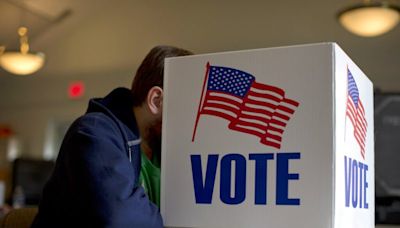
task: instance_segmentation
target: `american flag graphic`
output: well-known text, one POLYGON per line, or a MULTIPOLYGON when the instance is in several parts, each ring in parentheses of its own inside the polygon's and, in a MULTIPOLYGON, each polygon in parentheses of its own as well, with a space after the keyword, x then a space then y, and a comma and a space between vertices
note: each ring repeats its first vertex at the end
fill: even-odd
POLYGON ((347 77, 348 87, 347 94, 346 116, 348 116, 353 126, 354 130, 353 134, 356 140, 360 147, 362 156, 365 160, 365 145, 367 129, 367 122, 365 116, 365 110, 360 98, 359 91, 355 80, 352 74, 348 68, 347 71, 347 77))
POLYGON ((237 131, 257 136, 260 138, 260 142, 265 145, 280 149, 283 134, 286 126, 299 104, 298 102, 285 97, 285 91, 277 87, 256 82, 255 77, 249 73, 233 68, 218 66, 210 66, 208 63, 201 97, 192 139, 194 141, 196 131, 199 118, 202 114, 215 116, 223 118, 229 121, 228 129, 237 131))

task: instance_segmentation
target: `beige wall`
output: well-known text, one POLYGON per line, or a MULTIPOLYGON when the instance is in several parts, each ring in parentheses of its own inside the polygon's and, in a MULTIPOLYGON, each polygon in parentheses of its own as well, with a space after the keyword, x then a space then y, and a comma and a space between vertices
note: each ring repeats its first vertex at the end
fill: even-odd
POLYGON ((16 137, 21 141, 21 156, 28 157, 42 158, 44 150, 48 127, 52 124, 69 122, 81 115, 85 112, 89 98, 94 97, 104 96, 114 88, 120 86, 129 87, 132 79, 133 72, 124 72, 94 76, 72 77, 84 81, 86 86, 86 94, 81 100, 70 100, 67 95, 67 87, 71 80, 66 78, 56 78, 58 76, 43 78, 38 75, 24 78, 16 76, 15 80, 9 81, 0 85, 1 94, 0 99, 0 123, 8 125, 16 132, 16 137))

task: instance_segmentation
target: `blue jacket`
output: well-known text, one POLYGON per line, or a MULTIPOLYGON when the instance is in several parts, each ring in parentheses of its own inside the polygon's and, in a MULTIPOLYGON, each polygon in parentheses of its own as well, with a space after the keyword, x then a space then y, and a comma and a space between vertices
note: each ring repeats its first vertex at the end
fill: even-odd
POLYGON ((141 228, 162 227, 162 219, 157 206, 150 202, 139 182, 140 166, 140 139, 132 107, 132 99, 130 90, 122 88, 117 88, 104 98, 90 100, 87 113, 73 123, 66 134, 59 153, 54 171, 44 189, 42 199, 39 206, 39 210, 32 227, 136 227, 141 228))

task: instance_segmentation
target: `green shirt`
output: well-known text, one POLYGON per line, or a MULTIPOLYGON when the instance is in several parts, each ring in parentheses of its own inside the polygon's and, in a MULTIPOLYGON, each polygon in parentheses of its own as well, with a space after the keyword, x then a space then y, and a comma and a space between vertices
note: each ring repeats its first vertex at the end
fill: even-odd
POLYGON ((154 203, 159 207, 160 207, 160 159, 156 156, 153 155, 153 158, 151 162, 146 155, 142 152, 141 155, 141 164, 140 179, 139 179, 141 184, 144 188, 150 200, 154 203))

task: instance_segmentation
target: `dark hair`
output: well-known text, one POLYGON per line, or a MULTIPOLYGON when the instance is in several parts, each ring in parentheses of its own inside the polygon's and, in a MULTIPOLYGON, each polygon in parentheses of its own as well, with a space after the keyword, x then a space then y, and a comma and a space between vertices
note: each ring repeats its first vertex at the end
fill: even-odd
POLYGON ((148 91, 154 86, 158 86, 163 87, 164 62, 164 58, 169 57, 184 56, 194 54, 187 50, 171 46, 156 46, 149 52, 139 67, 134 78, 131 88, 132 93, 133 97, 133 106, 140 106, 145 100, 147 96, 148 91))

